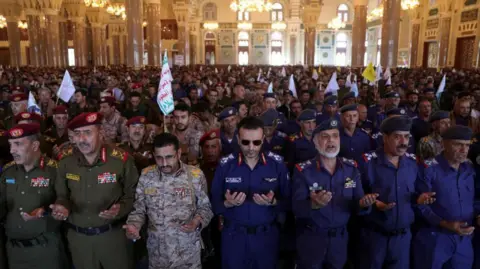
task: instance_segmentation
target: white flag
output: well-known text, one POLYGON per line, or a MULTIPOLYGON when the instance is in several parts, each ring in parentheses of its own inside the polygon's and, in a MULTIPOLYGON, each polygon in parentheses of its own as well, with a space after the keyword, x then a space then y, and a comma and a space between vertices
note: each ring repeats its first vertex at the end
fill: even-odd
POLYGON ((357 77, 355 74, 354 81, 351 85, 350 90, 352 92, 354 92, 356 98, 357 97, 358 97, 359 94, 357 82, 357 77))
POLYGON ((345 87, 347 87, 351 88, 352 86, 351 79, 351 75, 352 73, 350 72, 347 77, 346 80, 345 87))
POLYGON ((259 82, 261 78, 262 73, 262 69, 260 67, 257 79, 257 82, 259 82))
POLYGON ((162 70, 157 97, 157 102, 162 112, 166 115, 170 114, 174 109, 174 102, 171 84, 172 80, 172 77, 169 65, 168 58, 166 50, 165 52, 163 60, 162 70))
POLYGON ((337 75, 336 70, 332 75, 330 80, 327 86, 325 93, 333 92, 333 95, 337 95, 337 91, 340 89, 337 80, 337 75))
POLYGON ((282 67, 282 69, 281 73, 282 77, 286 77, 286 72, 285 67, 282 67))
POLYGON ((290 76, 289 83, 289 90, 292 91, 294 97, 298 98, 298 97, 295 85, 293 74, 290 76))
POLYGON ((228 72, 232 71, 231 70, 231 65, 229 65, 227 69, 228 69, 228 72))
POLYGON ((271 81, 270 84, 269 84, 267 92, 269 93, 273 93, 273 84, 271 81))
POLYGON ((317 80, 318 80, 319 76, 316 69, 313 69, 312 79, 317 80))
POLYGON ((444 91, 446 83, 446 75, 444 75, 440 84, 438 90, 436 94, 437 100, 440 101, 441 96, 444 91))
POLYGON ((218 70, 219 69, 215 68, 215 73, 218 74, 218 70))
POLYGON ((383 76, 384 79, 386 80, 392 77, 390 76, 392 75, 389 67, 387 65, 387 68, 384 73, 383 76))
POLYGON ((28 105, 27 111, 31 113, 35 113, 41 115, 41 110, 39 106, 37 104, 35 98, 32 93, 32 91, 29 92, 28 103, 27 107, 28 105))
POLYGON ((382 72, 382 67, 379 65, 378 65, 375 71, 376 71, 376 81, 380 81, 378 80, 382 79, 381 75, 383 71, 382 72))
POLYGON ((267 74, 267 78, 271 77, 270 76, 271 71, 271 67, 269 67, 267 74))
POLYGON ((387 82, 386 80, 385 86, 388 86, 391 85, 389 86, 393 85, 391 83, 391 77, 388 77, 387 82))
POLYGON ((73 82, 69 73, 68 70, 66 70, 61 84, 57 92, 57 97, 64 101, 64 102, 68 103, 75 92, 75 88, 73 84, 73 82))

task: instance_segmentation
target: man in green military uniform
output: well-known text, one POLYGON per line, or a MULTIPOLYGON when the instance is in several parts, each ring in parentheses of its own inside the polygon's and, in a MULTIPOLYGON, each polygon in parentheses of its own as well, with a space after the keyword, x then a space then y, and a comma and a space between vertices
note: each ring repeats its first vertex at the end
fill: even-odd
POLYGON ((45 153, 49 156, 56 157, 60 153, 60 149, 64 143, 69 142, 68 132, 66 126, 68 122, 68 111, 66 106, 61 105, 54 108, 52 112, 53 114, 53 118, 54 126, 48 129, 44 133, 44 137, 45 141, 49 146, 50 151, 45 153))
POLYGON ((7 256, 10 269, 33 269, 37 268, 54 269, 64 269, 64 250, 59 231, 59 223, 46 213, 49 205, 55 201, 55 184, 58 165, 56 161, 42 155, 40 148, 39 135, 40 125, 33 123, 31 124, 19 124, 8 131, 10 150, 14 160, 6 165, 0 178, 0 220, 4 223, 5 233, 7 238, 6 242, 7 256))
POLYGON ((77 89, 75 92, 74 96, 75 100, 75 104, 72 105, 69 110, 69 114, 70 118, 72 118, 82 113, 87 112, 93 112, 97 111, 97 108, 92 104, 88 102, 87 95, 87 90, 85 89, 77 89))
POLYGON ((92 113, 83 113, 74 118, 67 127, 74 131, 75 148, 70 156, 63 156, 59 163, 56 185, 57 197, 55 204, 51 205, 53 217, 60 220, 67 220, 68 232, 67 236, 75 269, 132 269, 131 242, 126 237, 121 228, 133 206, 138 175, 133 158, 126 152, 118 148, 110 148, 103 143, 101 127, 102 119, 101 114, 94 112, 92 113))
POLYGON ((20 93, 22 94, 15 94, 10 96, 10 106, 12 111, 12 115, 6 117, 3 121, 3 125, 5 129, 9 129, 13 127, 16 123, 14 117, 19 114, 27 111, 27 102, 28 98, 26 94, 20 93))

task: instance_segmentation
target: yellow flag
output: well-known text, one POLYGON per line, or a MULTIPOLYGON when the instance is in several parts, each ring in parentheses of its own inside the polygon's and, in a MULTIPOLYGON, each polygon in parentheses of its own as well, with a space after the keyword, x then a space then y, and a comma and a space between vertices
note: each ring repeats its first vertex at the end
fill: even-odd
POLYGON ((321 74, 322 73, 321 66, 321 64, 318 68, 318 73, 321 74))
POLYGON ((372 63, 369 63, 369 64, 365 70, 363 71, 362 76, 367 79, 367 80, 371 82, 375 82, 376 78, 376 74, 374 69, 372 63))
POLYGON ((338 72, 341 72, 341 67, 338 66, 337 69, 338 72))
POLYGON ((441 71, 439 66, 437 66, 437 73, 441 73, 439 72, 441 71))

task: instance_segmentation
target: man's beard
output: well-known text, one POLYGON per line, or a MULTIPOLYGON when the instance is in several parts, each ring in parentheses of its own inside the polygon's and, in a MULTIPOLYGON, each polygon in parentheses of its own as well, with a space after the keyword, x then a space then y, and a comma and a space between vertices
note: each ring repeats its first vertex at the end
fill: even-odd
POLYGON ((317 148, 318 153, 324 157, 329 158, 333 158, 337 157, 340 151, 340 150, 339 146, 335 152, 328 152, 321 150, 317 148))

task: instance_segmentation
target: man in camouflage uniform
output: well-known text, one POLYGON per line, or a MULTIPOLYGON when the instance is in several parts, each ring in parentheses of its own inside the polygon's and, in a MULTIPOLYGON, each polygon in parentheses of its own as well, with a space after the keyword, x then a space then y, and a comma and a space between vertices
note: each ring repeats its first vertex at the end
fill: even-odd
POLYGON ((27 95, 23 94, 15 94, 10 96, 10 106, 12 111, 12 115, 8 116, 3 120, 3 124, 5 128, 5 129, 9 129, 15 125, 15 121, 14 117, 19 114, 27 111, 27 102, 28 98, 27 95))
POLYGON ((175 106, 175 110, 173 112, 173 117, 175 128, 172 133, 177 137, 180 142, 180 146, 182 154, 181 158, 182 162, 187 163, 193 165, 197 165, 200 150, 199 149, 199 141, 203 133, 197 130, 195 130, 191 123, 190 119, 191 115, 191 108, 187 105, 183 103, 180 103, 175 106))
POLYGON ((85 112, 94 112, 97 110, 95 106, 94 105, 89 103, 87 99, 87 89, 77 89, 74 94, 75 104, 70 107, 69 112, 69 118, 73 118, 78 115, 85 112))
POLYGON ((45 213, 49 205, 55 201, 55 191, 54 187, 57 169, 57 162, 42 155, 39 140, 40 124, 20 124, 8 131, 10 147, 10 152, 15 160, 6 165, 0 178, 0 221, 4 223, 7 238, 6 245, 8 260, 10 269, 26 269, 43 268, 48 269, 63 268, 64 257, 63 246, 59 230, 59 223, 45 213))
POLYGON ((205 177, 202 171, 196 167, 185 164, 180 161, 181 151, 178 138, 166 132, 156 137, 154 143, 154 153, 157 164, 146 168, 142 172, 136 192, 136 198, 133 211, 129 215, 125 229, 128 237, 132 239, 139 239, 139 232, 142 226, 146 224, 146 217, 149 217, 147 246, 149 253, 149 269, 192 269, 201 268, 201 247, 200 232, 202 228, 207 226, 213 215, 208 197, 205 177))
POLYGON ((63 156, 59 163, 56 185, 57 199, 52 207, 52 214, 56 219, 68 221, 66 225, 70 228, 67 235, 74 266, 77 269, 132 269, 131 245, 121 228, 133 206, 136 185, 138 180, 138 174, 132 157, 126 152, 118 148, 112 148, 102 143, 101 130, 102 116, 98 113, 82 113, 73 119, 67 127, 75 132, 75 147, 70 155, 63 156))
POLYGON ((142 170, 148 166, 155 163, 152 153, 153 145, 145 142, 146 126, 147 122, 145 117, 141 116, 136 116, 127 121, 126 125, 127 125, 129 136, 129 141, 122 143, 116 145, 124 150, 134 157, 135 163, 138 171, 142 170))
POLYGON ((442 152, 443 150, 442 140, 441 133, 450 127, 450 120, 448 111, 437 111, 431 116, 430 121, 432 132, 428 136, 421 138, 417 146, 417 156, 422 160, 427 160, 433 158, 442 152))
POLYGON ((103 116, 102 124, 104 135, 105 142, 109 143, 124 142, 128 141, 128 131, 126 125, 126 119, 121 116, 120 112, 116 109, 115 104, 116 101, 114 97, 108 96, 101 98, 99 103, 100 105, 100 112, 103 116))
POLYGON ((69 142, 68 132, 66 127, 68 122, 68 111, 66 106, 61 105, 54 108, 52 112, 53 114, 53 118, 54 126, 48 129, 44 133, 44 139, 51 149, 51 151, 46 153, 49 156, 56 157, 60 153, 60 149, 62 145, 69 142))

